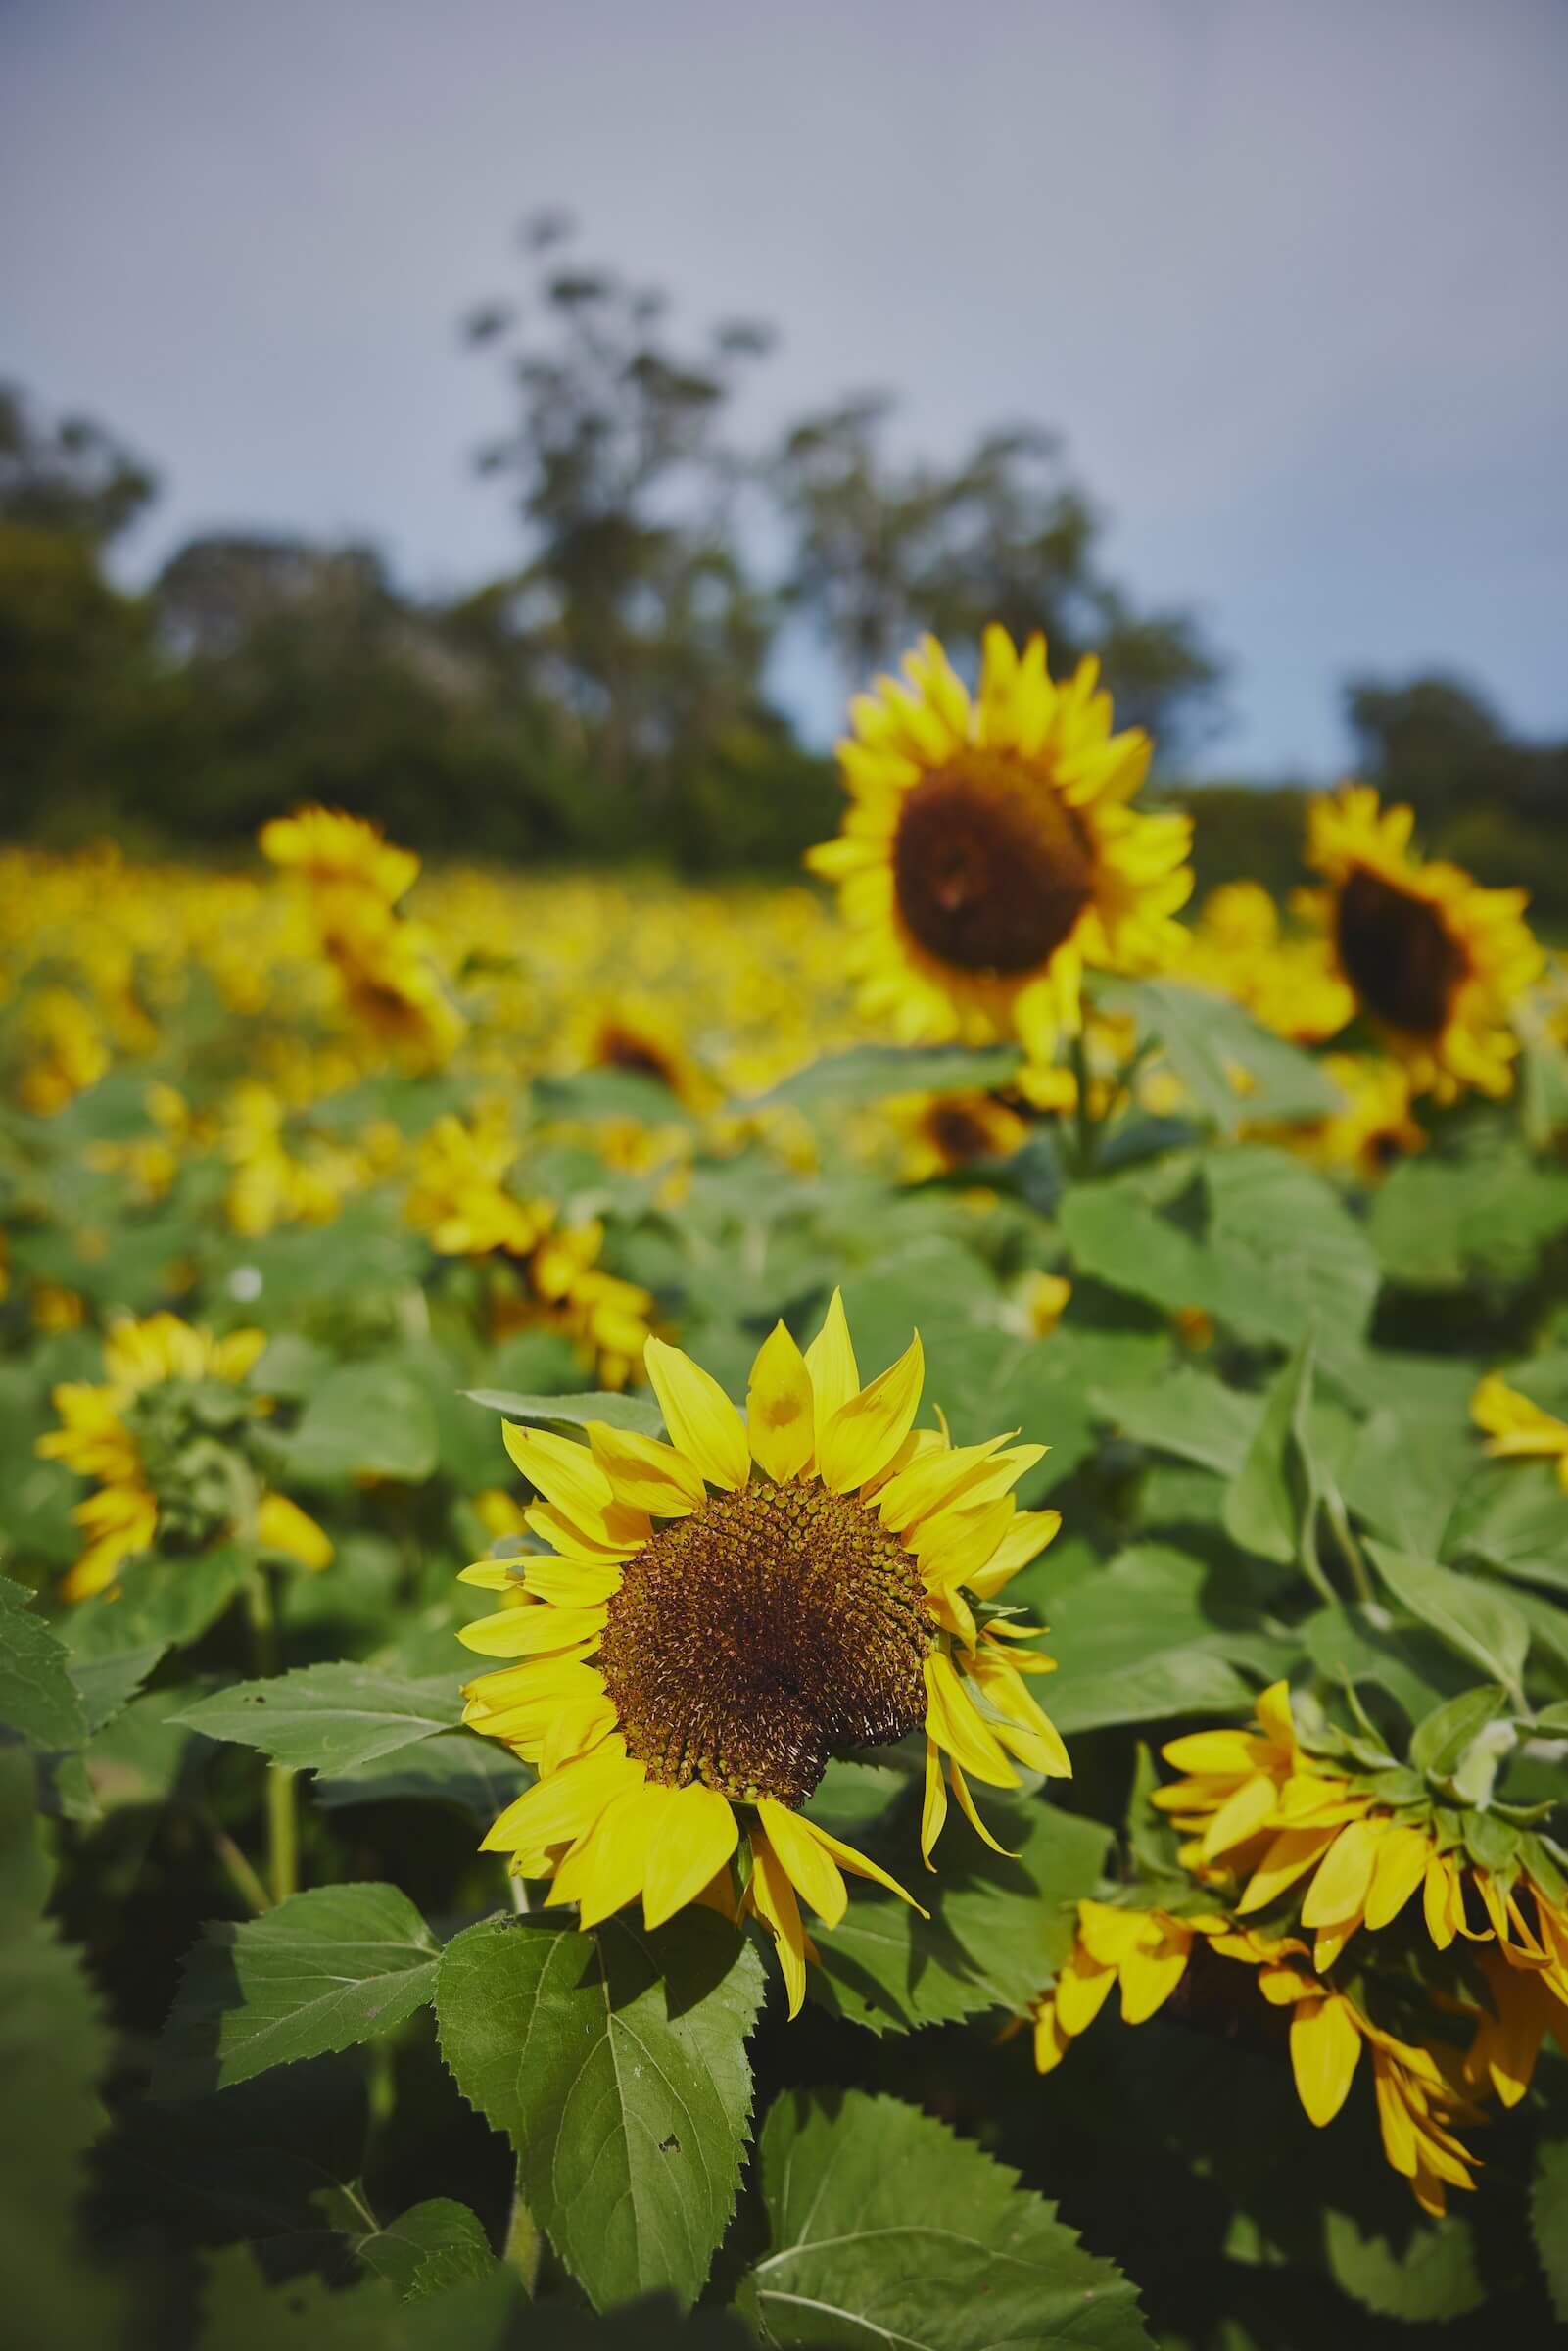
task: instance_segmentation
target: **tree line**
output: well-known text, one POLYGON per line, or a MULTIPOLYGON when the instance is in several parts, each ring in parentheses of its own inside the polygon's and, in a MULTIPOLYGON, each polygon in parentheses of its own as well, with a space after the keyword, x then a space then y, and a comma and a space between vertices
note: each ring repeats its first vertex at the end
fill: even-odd
MULTIPOLYGON (((1098 650, 1121 721, 1150 726, 1167 762, 1198 751, 1215 726, 1224 666, 1191 612, 1144 608, 1103 568, 1101 517, 1070 472, 1060 437, 1028 422, 995 426, 945 466, 900 454, 893 402, 874 391, 836 401, 757 447, 738 434, 743 391, 775 346, 769 327, 733 318, 698 336, 680 330, 662 294, 578 261, 569 221, 548 214, 525 224, 520 295, 474 312, 464 334, 508 385, 509 426, 477 459, 517 516, 518 562, 475 591, 446 601, 406 594, 372 547, 261 533, 203 534, 179 548, 141 594, 115 585, 105 557, 157 495, 155 474, 95 422, 42 417, 19 389, 0 387, 0 829, 65 842, 95 832, 220 848, 304 797, 372 815, 425 852, 575 860, 657 857, 689 872, 788 866, 837 816, 832 764, 804 746, 777 696, 780 648, 814 644, 849 691, 931 628, 963 664, 993 618, 1022 639, 1042 628, 1061 666, 1098 650)), ((1535 826, 1562 794, 1566 751, 1515 744, 1476 696, 1452 680, 1350 689, 1368 769, 1448 828, 1535 826)), ((1287 798, 1211 794, 1210 869, 1254 869, 1290 813, 1287 798)))

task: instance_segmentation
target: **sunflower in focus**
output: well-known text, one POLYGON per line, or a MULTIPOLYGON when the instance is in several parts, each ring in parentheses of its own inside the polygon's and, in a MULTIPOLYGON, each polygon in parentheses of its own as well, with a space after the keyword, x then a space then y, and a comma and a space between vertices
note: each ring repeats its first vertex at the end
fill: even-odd
POLYGON ((1110 696, 1097 689, 1098 662, 1086 656, 1069 682, 1053 683, 1039 635, 1021 653, 1001 627, 986 630, 978 696, 972 697, 932 637, 904 660, 908 686, 887 677, 852 706, 854 737, 838 746, 850 805, 839 838, 809 852, 808 864, 839 885, 841 909, 855 936, 852 952, 863 1011, 890 1019, 901 1037, 980 1041, 1015 1032, 1034 1061, 1049 1061, 1060 1034, 1077 1032, 1084 966, 1122 971, 1160 969, 1182 953, 1186 936, 1173 918, 1191 891, 1189 817, 1135 813, 1129 804, 1146 775, 1153 745, 1141 728, 1113 734, 1110 696))
POLYGON ((264 1490, 245 1455, 245 1434, 267 1403, 243 1386, 267 1342, 263 1330, 240 1329, 219 1338, 166 1312, 118 1324, 104 1340, 105 1383, 70 1382, 52 1391, 61 1425, 36 1439, 36 1453, 96 1481, 96 1488, 71 1513, 89 1541, 61 1588, 67 1601, 82 1601, 112 1585, 122 1561, 158 1543, 175 1551, 196 1551, 240 1528, 312 1571, 330 1564, 334 1548, 323 1530, 287 1497, 264 1490))
POLYGON ((514 1874, 552 1879, 550 1902, 576 1902, 585 1928, 640 1896, 650 1929, 698 1899, 734 1912, 744 1839, 744 1907, 774 1936, 794 2015, 812 1952, 798 1903, 834 1925, 846 1909, 845 1870, 911 1896, 878 1865, 813 1821, 804 1809, 832 1755, 926 1734, 922 1851, 928 1865, 952 1797, 988 1843, 969 1783, 1017 1787, 1017 1762, 1047 1776, 1070 1773, 1065 1747, 1024 1682, 1050 1665, 1030 1645, 1041 1630, 992 1606, 1008 1582, 1058 1531, 1058 1512, 1018 1512, 1011 1489, 1044 1450, 1000 1438, 955 1450, 942 1432, 915 1430, 925 1369, 918 1336, 897 1364, 863 1387, 838 1294, 804 1355, 781 1322, 753 1363, 744 1422, 713 1378, 681 1351, 650 1338, 645 1361, 671 1443, 594 1423, 586 1445, 508 1424, 506 1448, 541 1498, 524 1517, 550 1552, 478 1563, 463 1578, 513 1603, 461 1630, 467 1646, 504 1663, 468 1686, 465 1720, 538 1766, 539 1778, 491 1827, 484 1849, 508 1852, 514 1874))
POLYGON ((1313 801, 1308 816, 1307 860, 1329 885, 1323 891, 1302 893, 1301 904, 1328 936, 1339 971, 1388 1048, 1407 1069, 1412 1088, 1449 1103, 1467 1089, 1499 1098, 1508 1093, 1518 1041, 1510 1025, 1510 1011, 1542 971, 1542 953, 1523 918, 1526 891, 1481 888, 1456 865, 1420 859, 1409 847, 1414 813, 1404 804, 1381 810, 1375 790, 1352 784, 1313 801))

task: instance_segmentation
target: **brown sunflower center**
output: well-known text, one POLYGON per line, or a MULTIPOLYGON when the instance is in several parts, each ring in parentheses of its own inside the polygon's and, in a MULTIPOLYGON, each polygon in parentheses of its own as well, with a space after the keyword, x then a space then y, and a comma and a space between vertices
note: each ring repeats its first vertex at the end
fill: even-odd
POLYGON ((766 1796, 796 1805, 812 1794, 833 1751, 893 1742, 921 1724, 926 1706, 922 1662, 934 1638, 916 1564, 861 1502, 830 1493, 814 1479, 711 1496, 691 1516, 662 1528, 626 1568, 621 1589, 611 1601, 597 1661, 632 1753, 657 1782, 679 1786, 699 1780, 733 1799, 766 1796))
POLYGON ((1447 1024, 1453 995, 1468 971, 1466 958, 1433 906, 1363 867, 1352 872, 1340 890, 1336 918, 1336 939, 1341 968, 1369 1011, 1392 1027, 1415 1036, 1436 1036, 1447 1024))
POLYGON ((974 753, 927 777, 904 796, 893 852, 896 897, 904 924, 919 945, 940 961, 969 971, 1015 975, 1036 968, 1067 940, 1094 894, 1093 849, 1082 822, 1044 779, 1032 779, 1004 757, 974 753))

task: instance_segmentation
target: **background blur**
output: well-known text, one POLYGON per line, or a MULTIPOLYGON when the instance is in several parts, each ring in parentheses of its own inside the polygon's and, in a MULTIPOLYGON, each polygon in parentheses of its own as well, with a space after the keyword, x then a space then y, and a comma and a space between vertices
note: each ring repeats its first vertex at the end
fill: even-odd
POLYGON ((1156 732, 1164 792, 1199 801, 1199 880, 1296 878, 1301 788, 1353 766, 1417 805, 1428 838, 1490 882, 1529 880, 1547 922, 1568 922, 1568 13, 1559 0, 1288 5, 823 4, 766 13, 697 0, 275 0, 263 11, 209 0, 0 0, 0 198, 8 222, 0 405, 0 825, 10 837, 234 852, 268 814, 312 797, 374 816, 425 852, 565 861, 664 860, 688 872, 786 868, 837 816, 830 744, 846 693, 930 627, 964 666, 987 618, 1049 634, 1054 667, 1099 648, 1118 709, 1156 732))

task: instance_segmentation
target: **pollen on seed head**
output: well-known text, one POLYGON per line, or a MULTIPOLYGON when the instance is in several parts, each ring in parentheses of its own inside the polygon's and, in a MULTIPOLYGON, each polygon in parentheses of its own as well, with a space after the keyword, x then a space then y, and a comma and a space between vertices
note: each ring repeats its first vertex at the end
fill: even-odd
POLYGON ((632 1753, 654 1780, 677 1786, 699 1780, 733 1798, 804 1802, 835 1750, 890 1743, 918 1727, 926 1712, 923 1662, 935 1638, 917 1566, 866 1506, 809 1479, 711 1496, 696 1512, 660 1530, 626 1567, 621 1588, 611 1601, 597 1661, 632 1753))

